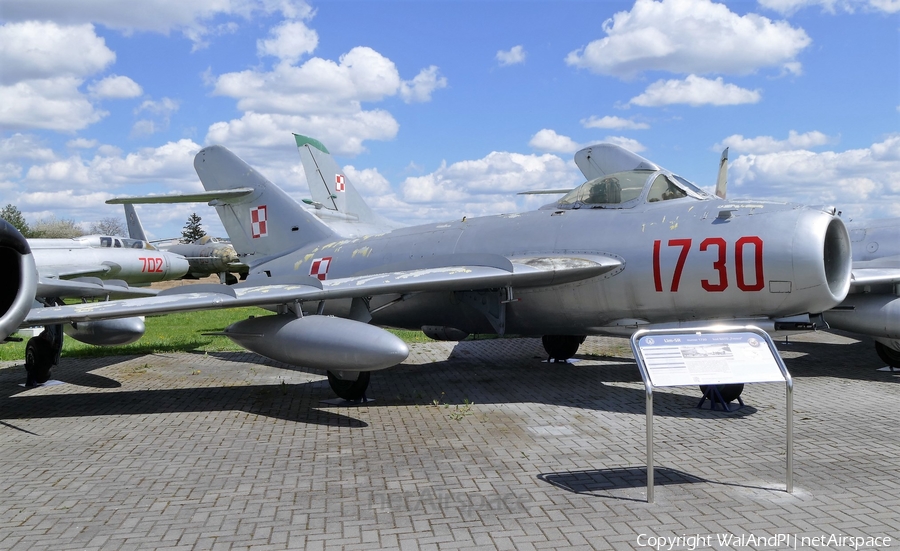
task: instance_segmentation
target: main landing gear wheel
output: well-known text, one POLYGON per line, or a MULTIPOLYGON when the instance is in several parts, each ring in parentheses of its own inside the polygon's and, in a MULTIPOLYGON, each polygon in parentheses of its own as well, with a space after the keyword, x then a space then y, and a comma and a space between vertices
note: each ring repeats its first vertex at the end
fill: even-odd
MULTIPOLYGON (((729 403, 739 398, 744 388, 744 384, 734 384, 718 385, 718 389, 721 396, 725 403, 729 403)), ((701 385, 700 388, 701 392, 705 395, 709 385, 701 385)))
POLYGON ((25 361, 25 366, 27 374, 27 379, 26 386, 33 386, 46 383, 50 379, 54 356, 55 356, 52 344, 40 337, 30 338, 26 346, 25 361))
MULTIPOLYGON (((346 379, 331 371, 327 371, 327 375, 329 384, 337 396, 345 400, 352 401, 359 401, 365 398, 365 392, 369 384, 370 378, 370 371, 357 372, 357 379, 346 379)), ((343 372, 341 376, 352 376, 352 372, 343 372)))
POLYGON ((542 338, 542 344, 549 357, 548 359, 560 362, 565 362, 577 353, 578 348, 585 340, 587 336, 571 335, 544 335, 542 338))
POLYGON ((885 362, 890 367, 893 369, 900 368, 900 352, 897 351, 885 345, 880 342, 876 341, 875 346, 876 352, 881 360, 885 362))

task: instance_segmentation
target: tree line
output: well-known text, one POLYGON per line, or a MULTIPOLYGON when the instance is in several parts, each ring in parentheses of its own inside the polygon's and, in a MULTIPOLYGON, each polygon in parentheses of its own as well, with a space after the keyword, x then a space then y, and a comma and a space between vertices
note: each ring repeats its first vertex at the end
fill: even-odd
MULTIPOLYGON (((71 238, 94 234, 117 236, 127 236, 127 228, 122 218, 108 217, 92 223, 86 233, 74 220, 52 217, 41 219, 32 224, 28 223, 19 209, 12 204, 8 204, 0 210, 0 217, 16 228, 25 238, 71 238)), ((182 230, 181 243, 190 243, 205 236, 206 232, 201 228, 201 218, 196 213, 192 213, 182 230)))

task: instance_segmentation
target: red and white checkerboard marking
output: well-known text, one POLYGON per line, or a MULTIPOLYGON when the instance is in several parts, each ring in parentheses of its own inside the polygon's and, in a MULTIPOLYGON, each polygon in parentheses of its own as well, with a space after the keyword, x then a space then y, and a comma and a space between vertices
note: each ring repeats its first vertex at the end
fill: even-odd
POLYGON ((255 238, 265 237, 268 235, 267 228, 267 205, 262 205, 250 210, 251 218, 251 230, 252 238, 257 239, 255 238))
POLYGON ((342 174, 336 174, 335 177, 335 190, 338 192, 345 192, 345 176, 342 174))
POLYGON ((310 269, 310 276, 315 277, 322 281, 326 280, 332 257, 324 257, 313 259, 310 269))

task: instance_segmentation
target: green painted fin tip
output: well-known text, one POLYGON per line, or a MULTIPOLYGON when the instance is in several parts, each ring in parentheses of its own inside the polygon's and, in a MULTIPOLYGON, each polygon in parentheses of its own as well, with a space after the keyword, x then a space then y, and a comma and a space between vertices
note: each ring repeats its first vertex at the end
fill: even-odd
POLYGON ((327 154, 330 154, 326 147, 320 142, 312 138, 296 134, 294 134, 296 142, 298 148, 308 144, 314 147, 327 154))

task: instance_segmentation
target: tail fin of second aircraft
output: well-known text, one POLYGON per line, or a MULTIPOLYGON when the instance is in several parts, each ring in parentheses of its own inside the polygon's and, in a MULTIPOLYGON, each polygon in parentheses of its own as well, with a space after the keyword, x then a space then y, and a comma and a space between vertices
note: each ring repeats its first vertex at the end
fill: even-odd
POLYGON ((257 260, 290 251, 312 242, 337 237, 334 232, 283 191, 230 151, 222 146, 211 146, 201 150, 195 157, 194 167, 204 187, 208 192, 227 191, 209 202, 215 208, 237 252, 245 263, 252 265, 257 260), (247 192, 241 195, 238 190, 247 192))
POLYGON ((377 231, 388 231, 400 226, 372 211, 344 173, 325 146, 320 141, 302 135, 294 134, 310 190, 312 203, 316 208, 316 214, 329 223, 341 223, 345 233, 354 234, 354 225, 368 232, 377 231))
POLYGON ((134 205, 130 203, 123 203, 128 233, 130 238, 148 242, 148 241, 140 220, 136 212, 134 205))

